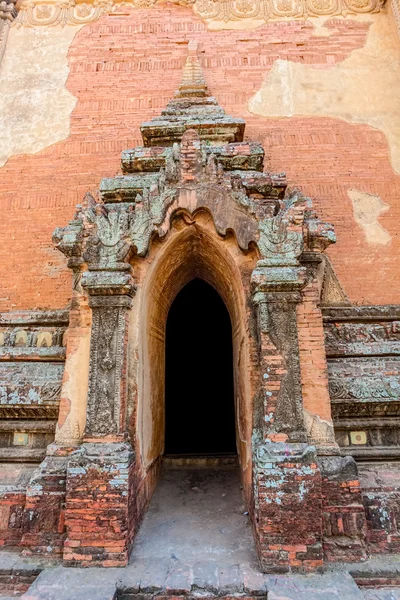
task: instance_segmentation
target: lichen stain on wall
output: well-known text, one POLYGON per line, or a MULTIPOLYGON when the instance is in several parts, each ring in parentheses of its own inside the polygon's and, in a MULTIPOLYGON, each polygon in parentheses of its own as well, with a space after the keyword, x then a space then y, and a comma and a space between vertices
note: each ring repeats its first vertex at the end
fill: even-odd
POLYGON ((78 100, 64 87, 69 73, 67 54, 71 43, 81 27, 76 27, 50 27, 11 29, 8 39, 6 51, 0 68, 0 105, 1 125, 0 148, 0 168, 12 156, 18 154, 31 154, 36 153, 52 144, 68 137, 70 130, 70 116, 78 100))
POLYGON ((371 194, 354 189, 348 189, 348 196, 352 202, 355 221, 362 227, 368 244, 376 244, 387 245, 391 240, 391 236, 382 226, 378 220, 379 216, 390 208, 388 204, 384 203, 378 195, 371 194))
POLYGON ((394 20, 391 15, 383 13, 366 17, 372 20, 365 47, 354 50, 344 61, 326 68, 318 68, 308 65, 280 59, 276 60, 271 70, 267 75, 260 89, 250 100, 248 104, 249 111, 254 114, 269 117, 313 116, 336 117, 355 124, 366 124, 384 133, 389 144, 392 164, 395 171, 400 173, 400 63, 400 44, 394 20))

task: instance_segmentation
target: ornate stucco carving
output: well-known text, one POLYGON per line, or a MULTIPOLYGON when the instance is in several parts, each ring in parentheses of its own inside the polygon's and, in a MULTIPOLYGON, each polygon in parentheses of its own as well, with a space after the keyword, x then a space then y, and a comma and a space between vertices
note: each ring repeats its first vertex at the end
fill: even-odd
MULTIPOLYGON (((176 5, 192 6, 195 13, 203 19, 224 23, 235 21, 257 20, 259 22, 280 21, 288 18, 305 20, 311 17, 328 17, 353 15, 379 12, 383 4, 382 0, 239 0, 172 0, 176 5)), ((128 1, 102 0, 95 0, 79 3, 73 0, 67 3, 63 2, 33 1, 23 0, 16 22, 16 27, 21 27, 81 25, 95 21, 104 14, 112 12, 121 7, 144 8, 151 8, 157 4, 159 0, 134 0, 128 1)))
POLYGON ((258 246, 263 258, 258 262, 258 266, 298 266, 298 260, 302 252, 304 246, 302 229, 301 229, 304 216, 300 204, 305 201, 300 194, 292 194, 283 204, 277 214, 272 217, 260 220, 259 226, 260 236, 259 234, 258 246))
POLYGON ((124 357, 125 318, 126 306, 115 306, 114 298, 106 298, 106 302, 93 307, 93 318, 91 344, 91 363, 90 367, 86 434, 90 436, 102 436, 120 433, 121 385, 122 369, 124 357))
POLYGON ((2 0, 0 3, 0 65, 4 54, 5 49, 9 30, 12 23, 15 19, 17 15, 16 4, 16 0, 2 0))

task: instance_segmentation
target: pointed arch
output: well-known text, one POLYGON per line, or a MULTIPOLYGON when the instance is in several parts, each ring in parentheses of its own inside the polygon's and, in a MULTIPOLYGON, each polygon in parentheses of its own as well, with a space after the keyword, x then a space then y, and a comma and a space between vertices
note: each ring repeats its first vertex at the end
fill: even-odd
MULTIPOLYGON (((140 329, 138 344, 139 352, 138 411, 136 427, 137 450, 143 469, 148 471, 164 452, 165 413, 164 406, 165 382, 165 329, 170 306, 182 288, 193 279, 200 278, 214 287, 226 305, 232 323, 235 412, 237 448, 245 487, 250 495, 251 471, 252 396, 250 358, 252 341, 249 335, 249 312, 246 303, 245 287, 249 284, 250 275, 257 258, 255 251, 244 253, 238 248, 233 235, 229 235, 224 238, 217 233, 210 215, 205 212, 192 215, 191 220, 180 217, 174 221, 170 232, 162 242, 154 243, 148 260, 141 266, 139 261, 135 268, 139 274, 141 267, 138 314, 138 321, 140 329)), ((196 320, 196 313, 190 317, 196 320)))

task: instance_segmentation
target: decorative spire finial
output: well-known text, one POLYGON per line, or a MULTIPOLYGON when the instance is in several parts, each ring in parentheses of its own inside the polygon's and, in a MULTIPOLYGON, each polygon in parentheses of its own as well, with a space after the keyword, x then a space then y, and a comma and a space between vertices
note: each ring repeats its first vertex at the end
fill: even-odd
POLYGON ((191 40, 188 45, 188 50, 189 52, 183 72, 181 83, 178 90, 175 94, 175 98, 190 97, 206 97, 210 95, 204 76, 203 71, 198 56, 198 42, 191 40))

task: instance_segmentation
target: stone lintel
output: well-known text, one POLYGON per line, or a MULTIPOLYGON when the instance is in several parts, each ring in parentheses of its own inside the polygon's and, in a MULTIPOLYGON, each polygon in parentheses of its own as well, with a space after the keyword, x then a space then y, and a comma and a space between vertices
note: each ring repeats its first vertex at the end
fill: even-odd
POLYGON ((0 326, 31 326, 35 325, 58 326, 68 326, 69 320, 69 310, 61 309, 59 310, 27 310, 3 312, 0 313, 0 326))
POLYGON ((394 305, 357 306, 322 307, 322 313, 324 322, 346 321, 355 321, 359 322, 369 321, 373 322, 378 321, 385 321, 400 320, 400 304, 394 305))
POLYGON ((297 266, 280 266, 257 266, 252 273, 251 281, 255 296, 255 301, 276 301, 279 299, 284 299, 288 302, 298 302, 302 299, 299 293, 304 286, 306 281, 306 268, 297 266), (272 296, 269 294, 279 292, 279 296, 272 296))

